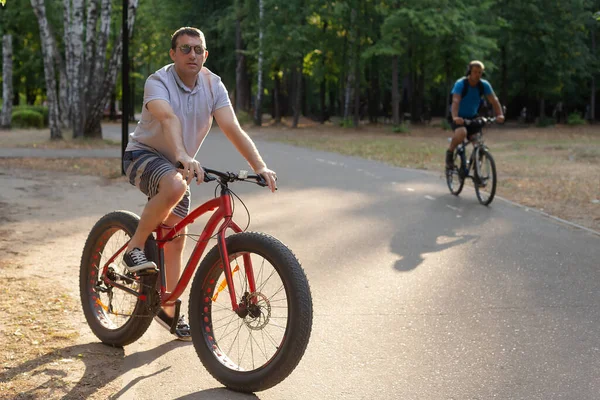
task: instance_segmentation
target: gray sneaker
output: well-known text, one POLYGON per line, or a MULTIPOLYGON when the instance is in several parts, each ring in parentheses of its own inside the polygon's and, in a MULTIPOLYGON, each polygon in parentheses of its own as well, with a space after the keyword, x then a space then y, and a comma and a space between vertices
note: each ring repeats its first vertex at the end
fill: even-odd
POLYGON ((133 250, 124 254, 123 259, 126 265, 127 270, 131 273, 134 273, 142 271, 147 272, 156 272, 157 268, 156 264, 154 262, 147 260, 146 256, 142 250, 138 248, 134 248, 133 250))
MULTIPOLYGON (((178 320, 174 330, 173 334, 178 340, 187 341, 192 341, 189 324, 186 321, 184 316, 182 314, 178 320)), ((155 318, 158 323, 165 328, 170 331, 172 330, 173 318, 169 316, 161 309, 155 318)))

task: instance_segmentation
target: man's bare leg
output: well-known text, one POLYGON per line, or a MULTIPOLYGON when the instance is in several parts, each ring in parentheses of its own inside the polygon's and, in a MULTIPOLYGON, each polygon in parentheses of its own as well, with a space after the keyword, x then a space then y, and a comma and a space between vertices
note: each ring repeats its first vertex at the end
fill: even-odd
POLYGON ((448 149, 449 150, 453 152, 459 144, 461 144, 464 140, 466 138, 467 132, 466 128, 462 127, 458 127, 454 132, 454 134, 452 140, 448 149))
MULTIPOLYGON (((180 277, 182 266, 182 256, 185 245, 185 236, 181 236, 164 245, 164 258, 166 277, 166 282, 165 284, 167 292, 173 292, 180 277)), ((182 220, 182 218, 174 214, 170 214, 161 227, 163 231, 163 235, 168 233, 174 226, 182 220)), ((174 317, 174 306, 166 306, 162 308, 169 317, 174 317)), ((187 233, 187 226, 178 234, 183 234, 187 233)))
POLYGON ((455 131, 446 154, 446 169, 452 169, 454 164, 453 153, 457 146, 464 141, 467 133, 466 128, 462 127, 458 127, 455 131))
POLYGON ((148 201, 143 211, 136 231, 134 235, 131 239, 126 250, 128 252, 137 247, 143 250, 147 238, 162 222, 166 220, 172 210, 183 197, 187 188, 187 184, 183 179, 180 173, 174 171, 161 178, 159 182, 159 192, 148 201))

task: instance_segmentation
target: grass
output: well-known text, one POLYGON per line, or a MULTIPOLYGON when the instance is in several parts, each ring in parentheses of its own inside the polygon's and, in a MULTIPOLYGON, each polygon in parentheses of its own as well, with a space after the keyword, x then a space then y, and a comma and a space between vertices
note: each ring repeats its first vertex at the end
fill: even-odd
MULTIPOLYGON (((62 292, 56 285, 49 285, 38 279, 19 276, 20 265, 16 261, 2 260, 0 264, 0 311, 1 320, 0 347, 0 358, 3 368, 0 375, 11 376, 13 368, 19 369, 23 365, 30 365, 29 369, 14 376, 10 379, 0 379, 0 398, 31 398, 46 397, 60 388, 65 387, 65 383, 56 375, 58 371, 68 367, 57 362, 50 367, 43 362, 44 356, 57 351, 72 344, 79 334, 65 315, 79 312, 79 308, 75 300, 62 292)), ((62 372, 57 375, 67 375, 62 372)))
POLYGON ((116 179, 122 177, 122 167, 118 158, 70 158, 66 159, 38 158, 0 158, 0 167, 5 169, 18 168, 34 170, 42 169, 47 171, 70 172, 74 172, 85 175, 89 175, 100 176, 109 179, 116 179))

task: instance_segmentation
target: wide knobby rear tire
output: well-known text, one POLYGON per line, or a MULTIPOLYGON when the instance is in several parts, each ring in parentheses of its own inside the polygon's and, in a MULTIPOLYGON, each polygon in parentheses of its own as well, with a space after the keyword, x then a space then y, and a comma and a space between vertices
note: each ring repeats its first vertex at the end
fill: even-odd
POLYGON ((451 169, 446 168, 445 172, 447 185, 452 195, 458 196, 461 192, 464 186, 465 178, 460 171, 464 171, 463 158, 459 156, 458 152, 455 148, 453 157, 454 159, 454 168, 450 170, 451 169))
MULTIPOLYGON (((155 302, 153 294, 147 288, 156 286, 157 274, 139 277, 129 274, 124 267, 123 252, 118 256, 111 265, 111 272, 128 277, 127 279, 119 279, 119 283, 124 285, 140 293, 146 291, 149 300, 143 301, 135 296, 115 287, 107 286, 101 280, 100 274, 104 265, 111 256, 133 236, 139 221, 139 217, 127 211, 116 211, 103 216, 93 227, 88 237, 84 247, 80 268, 80 295, 84 314, 92 331, 103 343, 120 347, 132 343, 141 337, 151 324, 153 317, 148 303, 155 302)), ((153 238, 149 237, 145 246, 146 257, 158 264, 158 254, 156 244, 153 238)))
POLYGON ((479 148, 475 157, 475 177, 474 184, 477 197, 479 201, 482 205, 489 205, 493 200, 496 192, 497 176, 495 162, 492 156, 487 149, 479 148))
POLYGON ((299 262, 291 250, 275 238, 262 233, 246 232, 232 235, 225 240, 233 277, 237 304, 245 304, 249 313, 240 315, 232 310, 230 295, 224 276, 219 250, 217 245, 207 254, 194 278, 190 299, 189 311, 191 332, 195 349, 204 366, 213 377, 230 389, 243 392, 253 392, 267 389, 281 382, 294 370, 305 352, 311 332, 313 311, 309 283, 299 262), (253 273, 256 283, 256 292, 250 293, 245 266, 249 257, 252 262, 253 273))

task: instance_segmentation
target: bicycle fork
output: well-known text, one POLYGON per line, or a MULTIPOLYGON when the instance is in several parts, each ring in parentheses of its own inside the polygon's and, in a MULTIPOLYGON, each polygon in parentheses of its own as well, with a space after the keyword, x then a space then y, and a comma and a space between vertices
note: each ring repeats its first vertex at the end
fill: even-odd
MULTIPOLYGON (((247 312, 245 302, 238 303, 236 297, 236 293, 232 269, 230 264, 229 253, 227 249, 225 232, 229 228, 238 233, 243 232, 232 220, 232 214, 227 206, 225 219, 219 230, 217 239, 218 247, 227 285, 229 292, 232 310, 243 318, 247 312)), ((250 293, 256 293, 256 286, 251 258, 249 253, 245 252, 242 256, 246 278, 248 282, 248 286, 250 293)), ((253 295, 251 301, 254 305, 259 300, 253 295)), ((247 294, 243 293, 243 298, 247 298, 247 294)))

